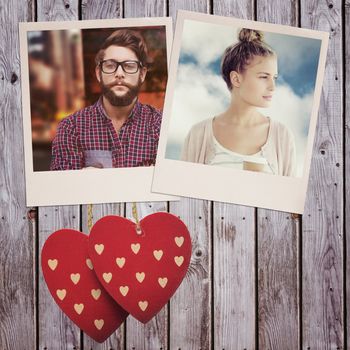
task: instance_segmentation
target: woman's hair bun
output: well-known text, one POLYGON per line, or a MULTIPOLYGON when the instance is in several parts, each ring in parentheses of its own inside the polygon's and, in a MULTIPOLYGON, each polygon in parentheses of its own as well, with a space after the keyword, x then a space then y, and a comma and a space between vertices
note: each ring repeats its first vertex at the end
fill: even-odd
POLYGON ((263 40, 263 33, 260 31, 246 28, 242 28, 239 33, 238 38, 240 42, 248 42, 257 41, 262 42, 263 40))

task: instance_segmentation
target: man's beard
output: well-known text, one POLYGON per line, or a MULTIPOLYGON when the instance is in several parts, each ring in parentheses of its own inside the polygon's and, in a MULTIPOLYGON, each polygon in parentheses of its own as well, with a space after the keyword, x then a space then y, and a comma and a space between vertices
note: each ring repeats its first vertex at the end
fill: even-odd
POLYGON ((104 84, 101 78, 100 84, 102 91, 103 96, 107 98, 107 99, 111 104, 112 105, 118 107, 128 106, 132 103, 139 92, 142 84, 141 80, 140 78, 137 84, 138 85, 133 85, 123 82, 119 85, 115 82, 110 84, 104 84), (115 86, 125 86, 128 88, 127 92, 120 96, 116 95, 114 91, 111 89, 115 86))

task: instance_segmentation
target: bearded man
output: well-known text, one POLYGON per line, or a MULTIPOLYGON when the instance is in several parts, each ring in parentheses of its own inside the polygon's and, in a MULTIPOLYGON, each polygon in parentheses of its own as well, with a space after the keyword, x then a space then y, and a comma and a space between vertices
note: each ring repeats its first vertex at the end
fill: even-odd
POLYGON ((51 170, 71 170, 87 168, 136 167, 154 165, 156 156, 162 115, 160 111, 149 105, 141 104, 138 100, 139 91, 147 73, 148 60, 146 43, 139 32, 126 29, 121 29, 115 31, 105 40, 95 58, 96 67, 95 69, 96 77, 101 87, 102 95, 96 103, 81 110, 63 119, 59 124, 52 146, 51 170))

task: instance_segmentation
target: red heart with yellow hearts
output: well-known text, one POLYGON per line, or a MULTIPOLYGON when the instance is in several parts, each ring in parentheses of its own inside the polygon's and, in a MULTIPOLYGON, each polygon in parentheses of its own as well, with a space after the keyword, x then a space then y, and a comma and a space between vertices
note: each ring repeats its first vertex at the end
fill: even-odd
POLYGON ((89 255, 93 263, 95 271, 101 283, 115 301, 137 319, 143 323, 147 322, 160 311, 174 293, 184 278, 190 262, 191 252, 191 239, 187 228, 183 222, 174 215, 162 212, 149 215, 140 221, 141 234, 139 234, 135 223, 127 219, 117 216, 106 216, 96 222, 91 230, 89 238, 89 255))
POLYGON ((49 236, 44 245, 41 254, 41 264, 44 277, 50 292, 58 305, 69 318, 81 329, 92 338, 98 342, 102 342, 110 336, 121 324, 126 318, 128 313, 117 304, 102 287, 93 270, 93 266, 88 254, 88 236, 78 231, 69 229, 63 229, 55 232, 49 236))

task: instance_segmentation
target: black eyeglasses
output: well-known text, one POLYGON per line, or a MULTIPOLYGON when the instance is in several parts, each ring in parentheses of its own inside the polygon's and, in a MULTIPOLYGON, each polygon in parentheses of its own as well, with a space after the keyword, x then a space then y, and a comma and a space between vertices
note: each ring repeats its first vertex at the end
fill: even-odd
POLYGON ((100 62, 100 66, 102 70, 105 74, 111 74, 116 72, 119 66, 121 66, 124 72, 128 74, 133 74, 137 73, 140 67, 142 67, 142 66, 141 62, 132 60, 125 61, 119 62, 115 60, 111 59, 107 59, 109 60, 104 60, 100 62))

